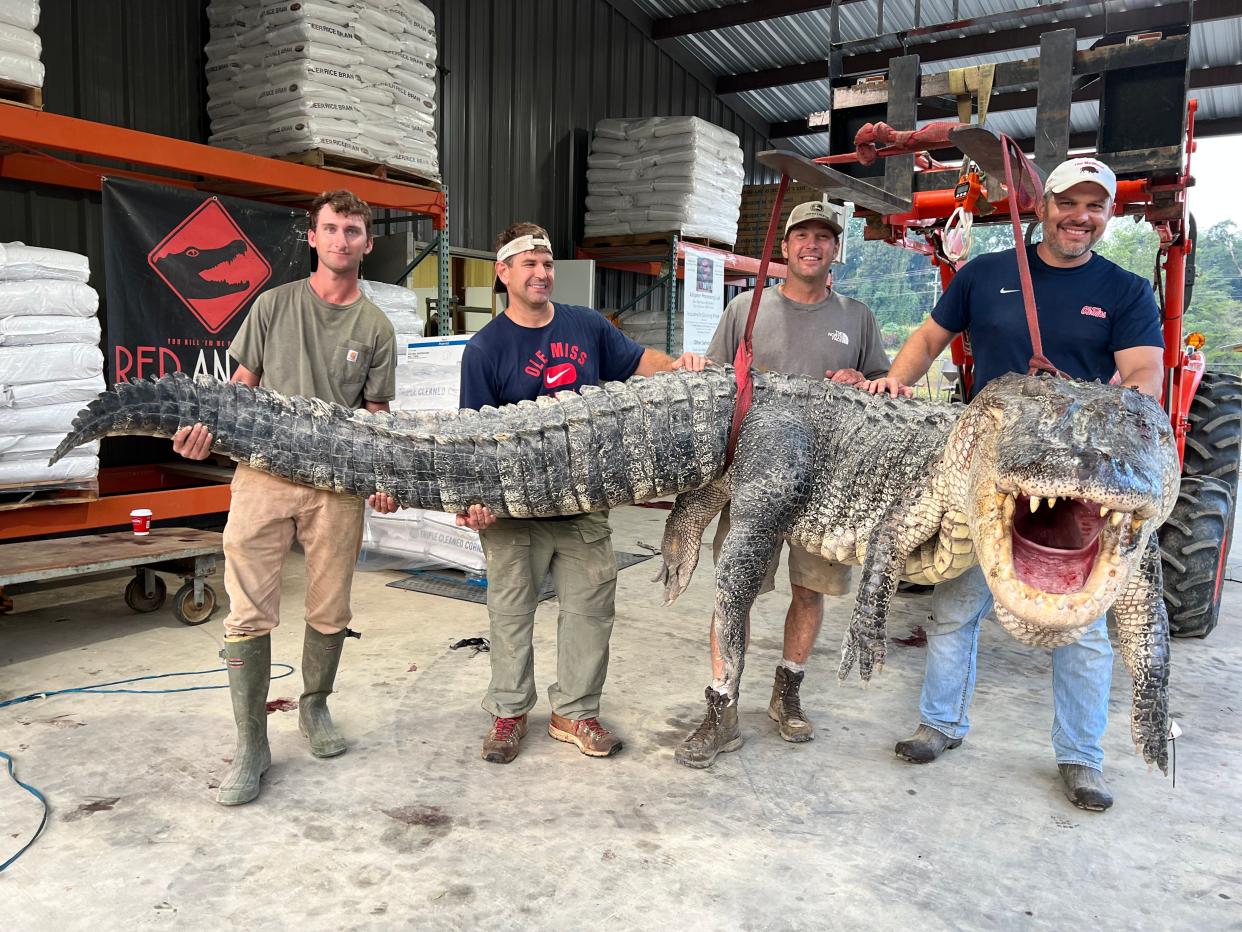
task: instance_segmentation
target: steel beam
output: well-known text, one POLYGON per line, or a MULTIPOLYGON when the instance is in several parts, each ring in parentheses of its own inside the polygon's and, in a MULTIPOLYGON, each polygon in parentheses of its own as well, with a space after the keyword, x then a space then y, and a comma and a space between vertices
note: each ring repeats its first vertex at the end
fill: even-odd
MULTIPOLYGON (((904 52, 919 55, 924 63, 1038 46, 1042 34, 1053 29, 1072 28, 1082 38, 1103 35, 1106 26, 1110 34, 1137 32, 1147 29, 1184 24, 1193 20, 1196 24, 1210 21, 1242 18, 1242 7, 1237 0, 1194 0, 1192 17, 1192 0, 1182 0, 1160 6, 1121 11, 1063 19, 1057 22, 1001 30, 991 33, 906 45, 904 52)), ((829 62, 825 60, 718 77, 716 87, 717 93, 737 93, 777 86, 815 81, 829 77, 829 62)), ((891 57, 901 52, 897 48, 884 51, 845 56, 843 62, 844 74, 862 74, 886 70, 891 57)))

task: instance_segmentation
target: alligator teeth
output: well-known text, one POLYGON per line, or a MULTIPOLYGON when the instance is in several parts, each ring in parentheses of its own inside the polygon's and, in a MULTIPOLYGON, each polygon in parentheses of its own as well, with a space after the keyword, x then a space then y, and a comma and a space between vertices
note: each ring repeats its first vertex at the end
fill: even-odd
POLYGON ((1029 498, 1030 512, 1035 513, 1039 508, 1041 500, 1039 496, 1033 496, 1029 498))
POLYGON ((1057 497, 1048 497, 1048 508, 1054 508, 1057 501, 1057 497))
POLYGON ((1119 526, 1125 517, 1125 513, 1114 511, 1109 517, 1109 522, 1114 526, 1119 526))
POLYGON ((1006 499, 1004 503, 1004 513, 1006 522, 1012 522, 1012 521, 1016 507, 1016 499, 1011 496, 1006 496, 1006 499))
POLYGON ((1107 516, 1109 512, 1108 507, 1104 505, 1100 505, 1099 517, 1103 518, 1107 516))

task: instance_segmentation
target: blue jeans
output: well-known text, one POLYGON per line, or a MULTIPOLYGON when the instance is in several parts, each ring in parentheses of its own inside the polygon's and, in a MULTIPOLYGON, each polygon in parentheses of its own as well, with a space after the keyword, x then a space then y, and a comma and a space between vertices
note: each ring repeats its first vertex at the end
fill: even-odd
MULTIPOLYGON (((963 738, 969 729, 968 712, 975 686, 978 639, 981 619, 992 609, 993 597, 978 565, 957 578, 935 586, 932 602, 932 621, 928 630, 926 673, 920 696, 920 721, 954 739, 963 738)), ((1103 757, 1101 742, 1107 723, 1107 708, 1112 676, 1112 650, 1104 618, 1097 619, 1077 642, 1052 650, 1054 716, 1051 738, 1058 763, 1078 764, 1102 771, 1103 757)))

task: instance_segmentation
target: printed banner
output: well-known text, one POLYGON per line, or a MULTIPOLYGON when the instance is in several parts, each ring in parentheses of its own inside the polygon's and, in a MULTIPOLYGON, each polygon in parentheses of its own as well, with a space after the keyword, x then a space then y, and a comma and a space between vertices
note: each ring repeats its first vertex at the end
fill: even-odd
POLYGON ((263 291, 310 274, 310 250, 306 243, 307 218, 306 211, 126 179, 108 179, 103 184, 103 224, 106 280, 108 377, 117 383, 182 371, 191 375, 208 374, 227 381, 234 365, 226 352, 255 298, 263 291))
POLYGON ((684 316, 683 351, 705 354, 724 310, 724 256, 717 252, 702 251, 687 244, 684 248, 684 284, 682 288, 684 316))

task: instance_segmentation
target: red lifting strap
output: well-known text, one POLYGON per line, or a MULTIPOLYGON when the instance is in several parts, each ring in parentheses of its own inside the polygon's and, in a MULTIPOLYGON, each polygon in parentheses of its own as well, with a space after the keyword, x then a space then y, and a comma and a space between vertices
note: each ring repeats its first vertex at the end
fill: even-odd
POLYGON ((962 126, 958 121, 941 121, 928 124, 916 130, 904 131, 896 130, 884 122, 864 124, 855 135, 855 150, 860 164, 869 165, 875 162, 882 146, 886 155, 917 153, 924 150, 954 147, 950 139, 950 132, 962 126))
POLYGON ((776 232, 779 225, 783 200, 789 181, 788 175, 782 174, 774 202, 764 244, 762 255, 743 338, 740 342, 733 362, 737 387, 734 411, 728 439, 725 464, 726 468, 732 463, 741 424, 750 407, 752 399, 752 384, 751 371, 753 363, 752 335, 770 260, 776 240, 776 232))
POLYGON ((1038 197, 1040 185, 1028 161, 1015 141, 1003 133, 1000 138, 1003 156, 1009 208, 1025 311, 1033 352, 1029 362, 1028 375, 1046 372, 1062 378, 1069 378, 1044 355, 1033 291, 1033 286, 1021 223, 1019 201, 1022 195, 1038 197), (1018 164, 1020 171, 1015 185, 1014 162, 1018 164), (1030 191, 1020 191, 1018 186, 1024 186, 1029 182, 1031 186, 1030 191))

